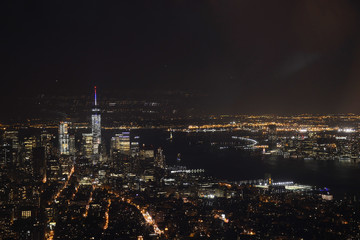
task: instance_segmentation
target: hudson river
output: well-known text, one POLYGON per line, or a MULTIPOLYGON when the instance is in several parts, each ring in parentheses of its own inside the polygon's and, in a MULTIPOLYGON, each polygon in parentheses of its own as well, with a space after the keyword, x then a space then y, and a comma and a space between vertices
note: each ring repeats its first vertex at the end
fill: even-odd
POLYGON ((360 168, 358 164, 342 163, 335 161, 305 160, 301 159, 285 159, 281 157, 273 156, 255 155, 243 150, 219 150, 206 144, 206 138, 212 139, 212 133, 208 133, 200 138, 195 134, 182 133, 178 132, 173 134, 174 137, 172 141, 167 140, 169 133, 161 130, 137 130, 132 133, 140 135, 140 142, 157 147, 162 147, 166 156, 166 160, 168 165, 178 164, 186 166, 189 168, 201 168, 205 169, 207 174, 214 176, 221 179, 236 180, 247 180, 264 178, 265 174, 269 173, 275 181, 291 180, 297 183, 330 188, 336 195, 346 193, 360 193, 359 187, 360 179, 360 168), (180 164, 176 159, 179 152, 181 156, 180 164))

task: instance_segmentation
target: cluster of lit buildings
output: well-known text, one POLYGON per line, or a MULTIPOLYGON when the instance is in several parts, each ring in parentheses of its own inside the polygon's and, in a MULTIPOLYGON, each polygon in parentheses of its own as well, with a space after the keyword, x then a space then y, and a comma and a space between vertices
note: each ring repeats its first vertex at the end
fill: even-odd
MULTIPOLYGON (((360 206, 356 197, 335 201, 327 189, 318 189, 289 182, 275 182, 268 176, 264 179, 237 182, 221 181, 205 174, 203 169, 188 169, 182 165, 167 166, 163 148, 141 145, 141 136, 128 129, 110 128, 115 131, 107 140, 102 133, 101 112, 95 87, 94 99, 91 110, 91 132, 84 125, 69 120, 60 122, 55 128, 4 129, 1 139, 0 156, 0 236, 6 239, 184 239, 190 238, 221 239, 300 239, 333 239, 337 238, 352 239, 359 238, 359 219, 356 214, 360 206)), ((226 131, 246 134, 229 138, 229 142, 213 142, 210 146, 236 147, 239 142, 246 142, 241 149, 289 158, 346 159, 357 161, 359 154, 359 142, 354 127, 332 126, 326 121, 332 122, 335 117, 278 118, 274 119, 267 116, 238 116, 242 121, 229 120, 232 116, 210 118, 213 124, 166 126, 172 142, 172 133, 178 131, 189 132, 226 131)), ((346 119, 354 123, 360 119, 350 115, 346 119)), ((149 107, 158 107, 154 102, 149 107)))
POLYGON ((233 137, 221 142, 214 141, 210 144, 217 145, 221 149, 234 148, 247 149, 267 155, 271 155, 280 156, 286 158, 292 158, 310 160, 334 160, 343 163, 353 163, 357 164, 360 160, 360 143, 359 139, 360 125, 359 115, 348 114, 346 115, 308 115, 287 117, 273 116, 221 116, 214 119, 226 122, 215 124, 193 125, 170 129, 172 132, 203 133, 213 133, 217 132, 234 133, 233 137), (229 122, 229 118, 238 120, 229 122), (237 139, 242 139, 245 141, 234 141, 237 139), (240 133, 241 136, 235 135, 240 133))
MULTIPOLYGON (((100 109, 97 102, 97 96, 96 85, 94 91, 94 104, 92 109, 91 122, 91 127, 92 133, 83 133, 83 137, 84 155, 87 157, 91 157, 94 163, 95 164, 100 161, 101 151, 101 116, 100 109)), ((59 128, 59 135, 60 155, 75 155, 75 136, 69 134, 70 122, 61 122, 59 128)))

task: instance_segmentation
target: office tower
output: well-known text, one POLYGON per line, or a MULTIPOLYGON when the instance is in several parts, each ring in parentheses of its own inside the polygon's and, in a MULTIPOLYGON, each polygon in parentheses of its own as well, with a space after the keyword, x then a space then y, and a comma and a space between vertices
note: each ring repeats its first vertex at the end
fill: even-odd
POLYGON ((36 146, 36 138, 33 136, 29 136, 31 137, 25 137, 23 141, 24 156, 25 160, 26 161, 31 159, 32 157, 32 151, 36 146))
POLYGON ((1 143, 0 150, 0 165, 1 165, 5 166, 13 163, 14 161, 14 155, 12 153, 13 151, 10 144, 6 143, 2 144, 1 143))
POLYGON ((275 142, 277 139, 277 126, 274 124, 272 124, 268 126, 268 140, 272 142, 275 142))
POLYGON ((47 165, 46 163, 47 170, 46 177, 48 181, 57 181, 61 176, 61 172, 60 163, 58 159, 53 158, 49 158, 48 160, 47 158, 47 165))
POLYGON ((117 152, 116 145, 116 137, 112 137, 110 141, 110 157, 112 157, 115 151, 116 152, 117 152))
POLYGON ((93 154, 93 134, 91 133, 83 133, 82 136, 82 154, 87 158, 91 158, 93 154))
POLYGON ((140 150, 140 159, 142 160, 149 159, 153 159, 154 157, 154 150, 150 148, 146 147, 145 148, 140 150))
POLYGON ((53 135, 46 132, 42 132, 40 136, 40 146, 45 148, 45 156, 47 157, 51 155, 53 150, 53 135))
POLYGON ((92 109, 92 115, 91 120, 92 118, 92 127, 93 147, 93 157, 95 161, 98 160, 99 160, 99 155, 100 151, 99 148, 101 144, 101 119, 100 108, 98 107, 97 98, 96 85, 94 88, 94 105, 92 109))
POLYGON ((138 156, 139 154, 140 149, 139 144, 139 142, 135 141, 131 141, 131 148, 130 146, 131 150, 131 156, 134 157, 138 156))
POLYGON ((163 151, 160 147, 157 151, 157 154, 156 154, 154 163, 156 167, 163 168, 165 168, 165 156, 163 155, 163 151))
POLYGON ((121 134, 117 134, 113 137, 111 139, 111 148, 110 150, 112 162, 114 167, 118 167, 121 171, 125 173, 129 173, 131 169, 131 164, 133 159, 131 157, 131 149, 130 132, 122 132, 121 134))
POLYGON ((70 154, 69 149, 69 123, 67 122, 61 122, 59 126, 59 139, 60 155, 68 155, 70 154))
POLYGON ((117 134, 113 137, 111 139, 111 146, 110 153, 119 152, 117 153, 121 154, 134 157, 138 155, 139 153, 139 141, 138 143, 139 136, 134 136, 129 132, 122 132, 121 134, 117 134))
POLYGON ((131 154, 130 147, 130 132, 123 132, 123 133, 119 135, 120 144, 119 149, 122 154, 129 155, 131 154))
POLYGON ((32 136, 28 136, 30 137, 24 137, 21 143, 21 148, 19 154, 19 165, 23 171, 30 175, 34 174, 33 173, 32 161, 33 155, 33 148, 37 147, 36 146, 36 137, 32 136))
POLYGON ((45 151, 45 147, 37 147, 33 148, 33 160, 32 158, 33 166, 33 174, 36 179, 44 181, 46 178, 46 164, 45 151))
POLYGON ((126 174, 130 173, 132 165, 134 159, 131 156, 122 154, 119 150, 113 149, 112 148, 111 157, 111 164, 112 166, 117 168, 126 174))
POLYGON ((76 151, 75 142, 75 135, 70 135, 69 140, 69 154, 71 155, 75 155, 76 151))
POLYGON ((151 169, 153 169, 155 164, 154 161, 155 160, 154 157, 155 157, 154 150, 151 146, 143 146, 139 153, 139 166, 141 171, 151 169))
POLYGON ((130 132, 122 132, 121 134, 117 134, 111 139, 112 141, 112 145, 111 147, 113 151, 115 150, 124 155, 131 155, 131 151, 130 146, 131 146, 130 137, 130 132))
POLYGON ((5 131, 4 134, 4 141, 10 144, 12 148, 18 150, 19 148, 18 131, 5 131))
POLYGON ((19 144, 18 135, 18 131, 5 131, 3 137, 3 141, 1 153, 0 153, 2 156, 0 161, 4 164, 18 164, 19 154, 19 149, 20 151, 19 144))

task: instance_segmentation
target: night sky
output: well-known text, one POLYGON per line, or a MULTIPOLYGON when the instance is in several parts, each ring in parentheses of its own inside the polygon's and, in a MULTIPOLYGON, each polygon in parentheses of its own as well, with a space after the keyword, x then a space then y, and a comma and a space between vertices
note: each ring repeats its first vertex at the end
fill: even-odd
POLYGON ((203 92, 212 96, 210 104, 225 112, 250 113, 327 113, 360 112, 360 1, 332 0, 271 1, 223 0, 109 1, 88 0, 84 1, 8 1, 0 3, 1 21, 1 59, 2 105, 11 106, 13 99, 24 95, 78 93, 87 93, 95 85, 104 91, 117 89, 119 93, 130 90, 150 91, 155 90, 181 90, 203 92))

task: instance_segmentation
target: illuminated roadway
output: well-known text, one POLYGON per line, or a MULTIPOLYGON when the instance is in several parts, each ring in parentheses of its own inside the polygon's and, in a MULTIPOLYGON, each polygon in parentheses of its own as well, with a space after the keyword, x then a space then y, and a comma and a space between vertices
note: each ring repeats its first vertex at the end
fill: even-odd
MULTIPOLYGON (((67 179, 64 184, 55 195, 53 201, 56 201, 57 199, 61 194, 63 190, 67 187, 68 183, 74 172, 75 169, 74 165, 71 169, 71 170, 67 179)), ((49 204, 52 202, 48 202, 49 204)))
POLYGON ((258 144, 258 142, 257 141, 253 139, 247 138, 236 136, 232 136, 233 139, 236 139, 248 142, 249 142, 251 143, 244 146, 245 147, 249 147, 249 148, 254 146, 258 144))
MULTIPOLYGON (((122 197, 121 198, 119 194, 112 191, 108 192, 111 193, 115 195, 116 197, 122 201, 127 203, 135 207, 139 210, 147 224, 148 224, 152 227, 155 234, 160 235, 164 234, 164 231, 159 229, 159 228, 154 220, 145 207, 141 207, 141 206, 133 202, 131 199, 122 197)), ((64 183, 63 185, 54 196, 52 200, 47 203, 50 204, 53 202, 57 203, 57 200, 63 191, 68 185, 71 178, 75 170, 74 166, 73 166, 69 174, 67 179, 64 183)), ((108 203, 105 212, 105 221, 103 226, 103 230, 107 230, 109 223, 109 212, 111 203, 111 199, 108 199, 107 202, 108 203)), ((86 218, 88 216, 89 206, 93 199, 93 193, 96 188, 93 184, 88 201, 86 205, 85 212, 82 216, 86 218)), ((49 229, 49 230, 51 230, 46 233, 46 240, 50 240, 54 238, 54 231, 49 229)), ((71 199, 73 199, 78 191, 79 186, 75 188, 75 192, 71 197, 71 199)))
POLYGON ((127 198, 127 199, 123 197, 120 197, 120 195, 112 191, 110 191, 108 192, 114 194, 117 198, 121 199, 121 201, 125 202, 135 207, 139 210, 142 215, 144 219, 148 224, 152 226, 155 234, 160 235, 164 234, 164 231, 159 229, 159 228, 154 220, 148 212, 147 210, 146 212, 146 208, 140 206, 133 202, 132 201, 132 200, 127 198))
MULTIPOLYGON (((49 206, 52 202, 56 202, 58 197, 60 196, 62 192, 67 186, 75 170, 75 166, 74 165, 71 169, 67 179, 61 188, 59 188, 58 192, 54 195, 53 200, 48 202, 49 206)), ((49 232, 47 231, 45 235, 46 239, 48 240, 52 240, 54 237, 54 232, 55 231, 51 230, 49 232)))
POLYGON ((85 212, 83 215, 83 217, 87 217, 88 215, 89 210, 90 206, 90 202, 91 203, 93 199, 92 198, 93 193, 96 187, 95 185, 92 185, 92 189, 90 193, 89 199, 86 205, 85 212))

